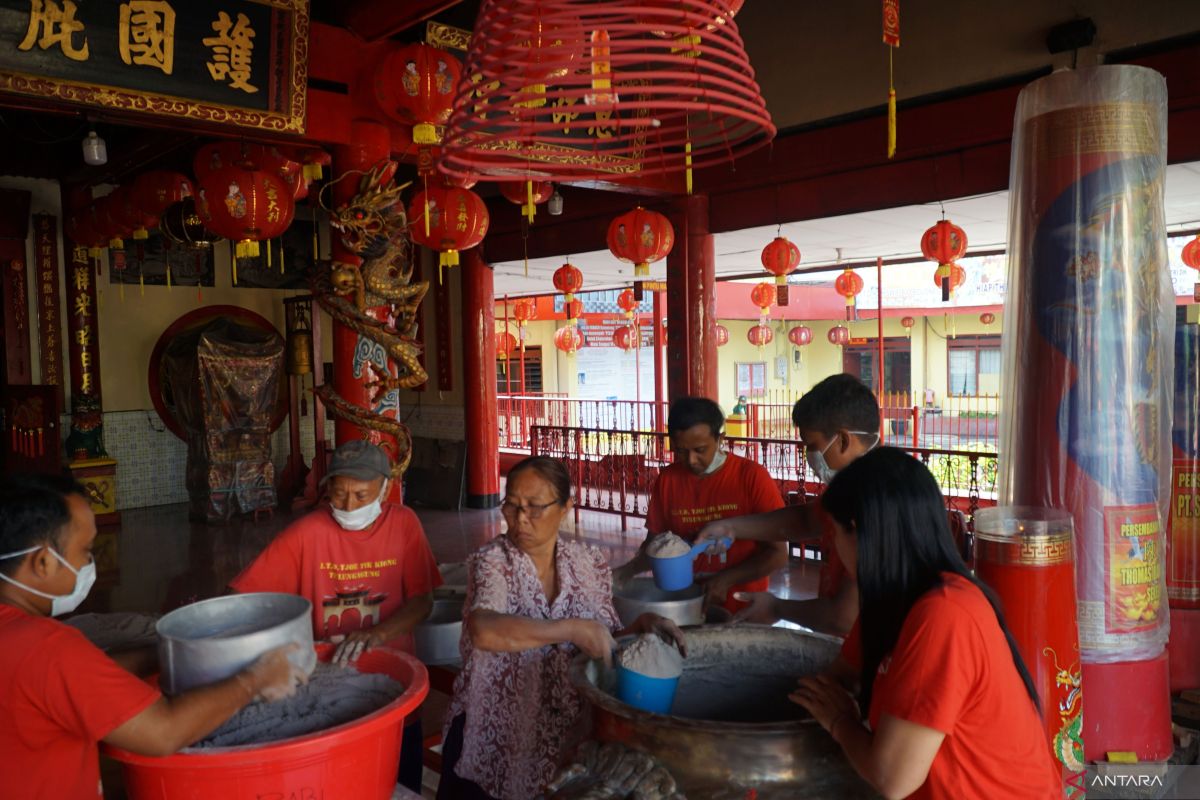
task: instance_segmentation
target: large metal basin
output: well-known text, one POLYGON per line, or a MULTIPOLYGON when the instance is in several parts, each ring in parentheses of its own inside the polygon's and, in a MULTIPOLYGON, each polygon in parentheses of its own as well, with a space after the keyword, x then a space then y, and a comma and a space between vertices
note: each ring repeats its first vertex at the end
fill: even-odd
POLYGON ((628 627, 643 613, 652 612, 672 620, 679 626, 701 625, 705 620, 703 607, 704 599, 704 588, 700 585, 692 585, 686 589, 670 592, 658 589, 651 577, 637 577, 613 588, 613 604, 623 624, 628 627))
POLYGON ((803 797, 813 800, 850 800, 877 796, 849 765, 836 742, 802 709, 786 699, 799 677, 820 672, 838 656, 840 639, 823 635, 762 626, 728 625, 692 629, 687 632, 688 655, 671 715, 647 713, 620 702, 615 696, 615 672, 581 655, 572 664, 571 679, 591 708, 592 737, 601 741, 617 741, 656 757, 670 770, 687 796, 712 798, 743 797, 753 788, 761 800, 803 797))
POLYGON ((418 659, 427 665, 440 665, 456 663, 460 660, 460 651, 459 647, 462 629, 464 597, 434 599, 431 615, 414 629, 415 653, 418 659))
POLYGON ((267 651, 294 642, 301 647, 289 657, 296 665, 310 675, 316 663, 312 632, 311 605, 307 599, 295 595, 279 593, 247 593, 215 598, 191 604, 165 615, 157 622, 156 629, 159 636, 160 686, 166 694, 173 695, 230 677, 250 664, 267 651))

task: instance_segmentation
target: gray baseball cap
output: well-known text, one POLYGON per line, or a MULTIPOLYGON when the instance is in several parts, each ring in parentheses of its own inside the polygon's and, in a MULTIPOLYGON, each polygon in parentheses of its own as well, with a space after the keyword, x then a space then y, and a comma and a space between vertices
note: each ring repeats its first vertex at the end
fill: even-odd
POLYGON ((322 485, 337 476, 344 476, 360 480, 373 480, 380 477, 389 477, 391 465, 388 456, 382 448, 365 440, 353 440, 343 444, 334 451, 329 470, 322 480, 322 485))

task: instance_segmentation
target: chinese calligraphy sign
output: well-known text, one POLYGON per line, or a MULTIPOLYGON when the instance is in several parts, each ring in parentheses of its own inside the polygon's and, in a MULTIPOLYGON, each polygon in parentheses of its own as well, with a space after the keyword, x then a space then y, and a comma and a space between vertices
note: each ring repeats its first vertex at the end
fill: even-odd
POLYGON ((41 371, 41 384, 59 387, 59 407, 62 407, 62 389, 63 385, 62 366, 60 302, 60 286, 58 269, 57 238, 57 222, 55 217, 47 214, 33 215, 34 238, 36 308, 38 312, 38 331, 41 371))
POLYGON ((222 4, 169 0, 0 0, 0 35, 13 45, 0 48, 0 91, 42 97, 82 105, 296 133, 304 132, 307 83, 308 0, 223 0, 222 4))

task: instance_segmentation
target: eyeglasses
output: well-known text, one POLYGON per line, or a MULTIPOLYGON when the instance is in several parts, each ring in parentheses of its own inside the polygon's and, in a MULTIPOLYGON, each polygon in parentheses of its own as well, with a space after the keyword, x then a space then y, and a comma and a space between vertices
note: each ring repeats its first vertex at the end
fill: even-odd
POLYGON ((548 503, 539 505, 533 504, 521 506, 506 500, 499 506, 503 514, 510 515, 516 517, 523 511, 531 521, 541 518, 546 510, 552 506, 558 505, 558 501, 552 501, 548 503))

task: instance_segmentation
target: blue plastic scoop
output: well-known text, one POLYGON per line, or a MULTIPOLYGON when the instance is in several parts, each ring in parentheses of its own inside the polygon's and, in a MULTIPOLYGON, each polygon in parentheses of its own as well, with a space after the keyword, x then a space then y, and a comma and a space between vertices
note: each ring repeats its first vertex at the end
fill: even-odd
MULTIPOLYGON (((658 557, 650 556, 651 566, 655 584, 661 591, 677 591, 690 587, 693 582, 693 561, 715 543, 707 540, 691 547, 689 552, 678 556, 668 557, 658 557)), ((719 540, 727 550, 731 545, 732 539, 725 537, 719 540)))

